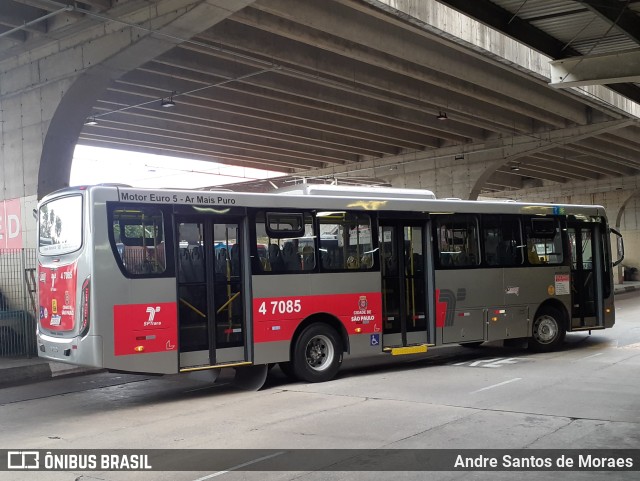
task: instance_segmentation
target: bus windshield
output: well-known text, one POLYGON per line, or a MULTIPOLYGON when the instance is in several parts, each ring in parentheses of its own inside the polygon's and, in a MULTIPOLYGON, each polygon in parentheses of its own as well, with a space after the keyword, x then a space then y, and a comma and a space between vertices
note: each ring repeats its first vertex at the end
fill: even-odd
POLYGON ((70 253, 79 249, 82 244, 82 195, 71 195, 53 200, 41 206, 39 213, 39 252, 44 255, 60 255, 70 253))

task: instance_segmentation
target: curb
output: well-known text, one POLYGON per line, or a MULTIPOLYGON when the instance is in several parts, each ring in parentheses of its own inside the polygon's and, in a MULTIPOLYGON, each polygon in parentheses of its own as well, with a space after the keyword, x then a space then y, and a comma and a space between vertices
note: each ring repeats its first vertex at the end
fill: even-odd
POLYGON ((630 292, 637 290, 640 288, 640 286, 634 285, 626 285, 628 286, 623 285, 619 285, 614 287, 614 294, 619 294, 623 293, 630 292))
POLYGON ((52 373, 48 363, 38 363, 30 365, 5 368, 0 370, 0 388, 41 381, 52 378, 52 373))
POLYGON ((55 378, 64 377, 68 377, 99 372, 104 371, 100 369, 72 366, 59 363, 40 362, 36 363, 0 369, 0 388, 15 386, 44 381, 55 378))

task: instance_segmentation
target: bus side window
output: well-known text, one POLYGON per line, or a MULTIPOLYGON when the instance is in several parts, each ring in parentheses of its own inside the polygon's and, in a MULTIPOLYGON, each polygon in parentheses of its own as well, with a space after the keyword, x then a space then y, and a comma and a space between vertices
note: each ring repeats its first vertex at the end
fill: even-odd
POLYGON ((561 230, 557 219, 552 217, 537 217, 529 219, 526 229, 528 259, 530 264, 562 265, 564 261, 564 256, 562 242, 561 230))
POLYGON ((257 211, 255 215, 255 239, 258 255, 262 261, 261 269, 257 269, 257 264, 253 265, 253 274, 266 273, 295 273, 303 271, 313 271, 315 267, 315 239, 313 218, 310 212, 299 211, 283 212, 275 211, 257 211))
POLYGON ((377 251, 373 249, 373 242, 370 216, 366 214, 339 211, 317 213, 320 229, 319 245, 323 270, 361 270, 372 269, 375 264, 375 256, 377 251))
POLYGON ((482 226, 484 245, 484 259, 487 264, 491 266, 515 266, 523 264, 523 250, 520 219, 516 216, 502 215, 484 215, 482 219, 482 226))
POLYGON ((479 232, 477 216, 461 214, 455 215, 438 215, 436 222, 436 235, 438 251, 439 266, 445 268, 452 267, 472 267, 478 265, 479 257, 479 232))
POLYGON ((124 206, 120 204, 110 212, 112 233, 112 241, 115 245, 113 250, 120 258, 120 265, 126 273, 138 276, 153 276, 164 274, 166 270, 166 258, 164 232, 163 215, 161 210, 155 207, 145 206, 124 206))

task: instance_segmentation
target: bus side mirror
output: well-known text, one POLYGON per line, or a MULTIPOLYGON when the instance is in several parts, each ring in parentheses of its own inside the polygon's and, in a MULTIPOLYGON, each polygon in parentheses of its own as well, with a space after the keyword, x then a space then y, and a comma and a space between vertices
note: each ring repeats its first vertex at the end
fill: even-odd
POLYGON ((612 264, 612 268, 618 266, 624 259, 624 245, 623 238, 620 232, 613 228, 610 228, 610 232, 615 235, 616 235, 617 239, 617 251, 618 259, 612 264))

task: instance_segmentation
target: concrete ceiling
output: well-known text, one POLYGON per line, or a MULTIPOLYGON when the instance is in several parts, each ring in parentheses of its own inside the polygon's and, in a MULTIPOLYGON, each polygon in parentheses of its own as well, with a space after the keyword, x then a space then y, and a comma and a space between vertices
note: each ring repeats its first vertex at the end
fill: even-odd
MULTIPOLYGON (((259 0, 232 17, 115 81, 89 113, 98 123, 83 129, 79 144, 181 156, 236 165, 268 169, 310 178, 349 178, 353 181, 388 182, 382 174, 358 176, 358 165, 432 152, 434 158, 454 157, 504 147, 517 140, 546 140, 552 144, 508 158, 487 174, 481 192, 517 189, 527 185, 625 177, 640 174, 640 128, 634 123, 611 124, 629 116, 597 100, 548 86, 548 80, 462 45, 389 12, 381 2, 370 0, 259 0), (170 100, 174 107, 162 107, 170 100)), ((637 45, 638 2, 610 0, 586 1, 508 0, 442 1, 554 58, 604 52, 637 45), (621 13, 611 21, 600 9, 602 5, 617 6, 621 13)), ((37 44, 51 41, 88 22, 104 22, 126 9, 139 7, 142 0, 82 0, 69 8, 64 0, 3 0, 0 4, 0 59, 37 44)), ((612 86, 630 99, 640 100, 638 84, 629 83, 612 86)))
MULTIPOLYGON (((472 2, 461 0, 437 0, 443 3, 527 45, 553 59, 579 58, 583 61, 591 56, 614 56, 622 52, 638 48, 640 44, 640 0, 492 0, 476 0, 472 2)), ((609 88, 628 98, 640 103, 640 83, 628 81, 609 84, 609 88)), ((640 66, 634 65, 636 77, 640 77, 640 66)))

